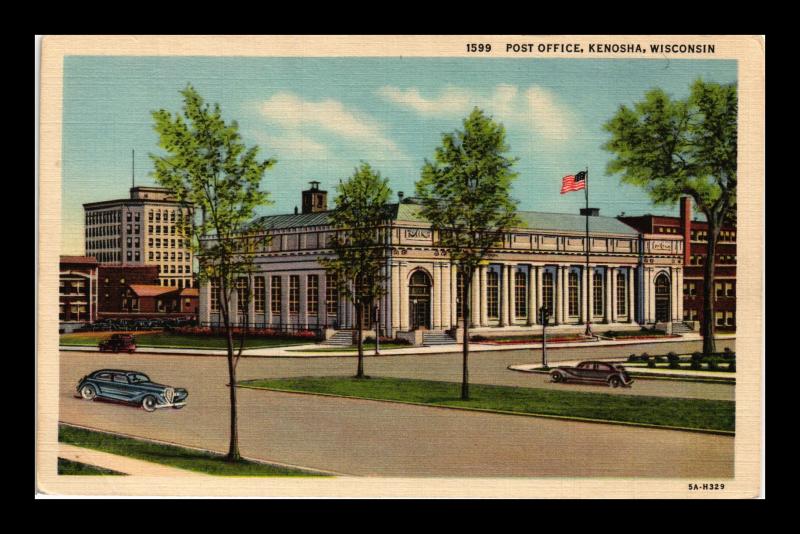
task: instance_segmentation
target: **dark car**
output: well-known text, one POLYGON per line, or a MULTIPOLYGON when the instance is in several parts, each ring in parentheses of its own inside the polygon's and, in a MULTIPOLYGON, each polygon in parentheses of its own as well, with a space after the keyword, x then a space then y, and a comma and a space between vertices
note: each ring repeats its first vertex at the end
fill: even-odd
POLYGON ((574 382, 603 383, 615 388, 621 386, 630 386, 634 381, 621 365, 595 361, 580 362, 576 367, 561 366, 554 369, 550 373, 554 382, 574 382))
POLYGON ((152 382, 148 376, 138 371, 103 369, 91 373, 80 380, 77 386, 77 391, 83 399, 92 400, 97 398, 118 401, 141 406, 146 412, 151 412, 159 408, 171 407, 177 409, 185 407, 188 391, 183 388, 177 388, 152 382))
POLYGON ((99 351, 124 352, 132 353, 136 350, 135 337, 128 334, 113 334, 111 338, 100 342, 99 347, 99 351))

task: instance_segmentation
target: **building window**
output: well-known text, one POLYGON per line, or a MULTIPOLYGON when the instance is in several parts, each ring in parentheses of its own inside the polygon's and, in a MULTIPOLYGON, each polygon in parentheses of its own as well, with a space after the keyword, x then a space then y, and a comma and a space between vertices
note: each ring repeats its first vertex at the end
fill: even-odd
POLYGON ((135 252, 134 259, 136 261, 140 261, 140 253, 137 249, 135 252))
POLYGON ((220 289, 219 279, 211 279, 210 305, 211 312, 215 312, 219 311, 220 289))
POLYGON ((282 304, 282 299, 281 276, 271 276, 271 310, 272 314, 280 316, 281 312, 282 304))
POLYGON ((126 256, 128 261, 132 261, 132 251, 128 250, 126 256))
POLYGON ((458 319, 463 319, 463 315, 464 289, 465 291, 464 282, 464 276, 462 272, 458 270, 456 277, 456 305, 457 309, 456 311, 458 319))
POLYGON ((326 273, 326 310, 328 315, 337 315, 338 309, 338 291, 336 279, 334 275, 326 273))
POLYGON ((514 275, 514 289, 515 301, 514 312, 516 317, 521 318, 527 318, 528 314, 528 307, 527 296, 528 292, 527 273, 524 271, 517 271, 514 275))
POLYGON ((487 272, 487 285, 486 289, 487 299, 487 314, 489 318, 497 319, 499 316, 499 274, 495 271, 491 270, 487 272))
POLYGON ((602 273, 598 271, 594 271, 593 276, 593 313, 595 316, 599 316, 603 315, 604 306, 604 302, 603 295, 604 297, 603 277, 602 273))
POLYGON ((617 272, 617 289, 616 287, 617 294, 617 315, 623 316, 627 314, 627 305, 626 296, 627 298, 626 276, 621 272, 617 272))
POLYGON ((260 276, 254 278, 254 308, 256 313, 264 313, 265 311, 266 294, 265 291, 265 278, 260 276))
POLYGON ((315 316, 318 314, 319 306, 319 283, 318 275, 308 275, 307 280, 307 314, 315 316))
POLYGON ((542 304, 548 311, 548 313, 552 316, 554 312, 553 302, 554 298, 554 284, 553 273, 549 271, 544 271, 542 277, 542 304))
POLYGON ((236 283, 237 305, 237 309, 240 314, 245 314, 248 310, 248 288, 247 279, 243 277, 238 277, 236 283))
POLYGON ((299 313, 299 294, 300 290, 299 275, 290 275, 289 280, 289 314, 295 314, 299 313))
POLYGON ((735 312, 733 311, 726 311, 725 314, 726 326, 733 327, 735 327, 735 312))
POLYGON ((578 272, 570 271, 568 275, 568 312, 569 316, 578 316, 579 312, 579 287, 578 272))
POLYGON ((717 298, 724 296, 723 291, 723 284, 719 282, 715 282, 715 294, 717 298))
POLYGON ((715 313, 715 318, 716 326, 725 326, 724 312, 718 311, 716 312, 715 313))
POLYGON ((735 288, 734 283, 730 282, 726 282, 725 285, 725 295, 728 297, 735 297, 735 288))

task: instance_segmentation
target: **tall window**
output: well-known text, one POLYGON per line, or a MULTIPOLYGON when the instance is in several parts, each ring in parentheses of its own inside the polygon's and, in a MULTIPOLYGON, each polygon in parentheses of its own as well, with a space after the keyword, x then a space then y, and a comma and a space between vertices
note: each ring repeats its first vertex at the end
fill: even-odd
POLYGON ((498 300, 499 296, 499 274, 495 271, 487 271, 487 286, 486 290, 487 294, 487 314, 489 318, 499 318, 499 304, 498 300))
POLYGON ((528 292, 527 273, 523 271, 517 271, 515 274, 515 315, 519 318, 527 318, 528 314, 528 309, 527 296, 528 292))
POLYGON ((593 274, 593 315, 598 316, 603 315, 604 303, 603 297, 604 293, 603 280, 602 272, 596 271, 593 274))
POLYGON ((554 310, 553 302, 554 298, 554 282, 553 273, 545 270, 542 275, 542 306, 547 308, 552 317, 554 310))
POLYGON ((220 285, 218 279, 212 279, 211 284, 210 303, 211 311, 214 312, 219 311, 220 285))
POLYGON ((291 275, 289 279, 289 314, 295 314, 299 313, 299 275, 291 275))
POLYGON ((281 276, 271 276, 271 310, 272 314, 280 316, 281 312, 282 304, 282 300, 281 276))
POLYGON ((318 314, 319 306, 319 288, 318 275, 308 275, 307 282, 307 314, 315 316, 318 314))
POLYGON ((568 277, 568 316, 579 316, 579 284, 578 273, 574 271, 570 271, 568 277))
POLYGON ((243 313, 247 312, 248 302, 247 285, 247 279, 243 277, 239 277, 236 282, 237 304, 237 308, 239 313, 243 313))
POLYGON ((336 278, 333 274, 326 273, 326 310, 328 315, 337 315, 338 309, 338 291, 336 278))
POLYGON ((456 277, 456 281, 457 289, 456 296, 457 318, 462 320, 463 316, 463 308, 462 308, 464 300, 464 276, 462 272, 458 270, 456 277))
POLYGON ((264 313, 265 309, 266 294, 265 291, 265 278, 260 276, 254 278, 254 307, 256 313, 264 313))
POLYGON ((626 280, 626 276, 621 272, 617 272, 617 285, 616 289, 617 293, 617 315, 623 316, 627 314, 627 304, 626 297, 627 293, 626 280))

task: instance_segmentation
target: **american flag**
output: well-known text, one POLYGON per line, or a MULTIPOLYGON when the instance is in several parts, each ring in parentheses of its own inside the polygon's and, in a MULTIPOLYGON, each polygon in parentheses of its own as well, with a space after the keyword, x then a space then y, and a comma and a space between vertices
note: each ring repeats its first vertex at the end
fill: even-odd
POLYGON ((578 174, 565 176, 562 180, 562 187, 560 193, 563 194, 584 189, 586 184, 586 171, 580 171, 578 174))

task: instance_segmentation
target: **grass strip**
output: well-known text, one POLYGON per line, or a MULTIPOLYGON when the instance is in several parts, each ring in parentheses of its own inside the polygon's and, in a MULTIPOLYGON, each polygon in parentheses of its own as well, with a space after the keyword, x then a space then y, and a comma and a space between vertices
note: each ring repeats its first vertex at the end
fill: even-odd
POLYGON ((252 380, 241 382, 242 386, 310 393, 317 393, 441 406, 468 408, 538 415, 573 417, 597 420, 705 430, 733 432, 735 427, 735 403, 730 401, 672 398, 565 391, 546 389, 470 384, 470 400, 460 400, 460 383, 410 379, 384 378, 357 379, 349 377, 300 377, 294 378, 252 380))
POLYGON ((106 433, 93 431, 62 424, 59 427, 59 441, 73 445, 192 471, 221 476, 327 476, 298 469, 243 460, 236 462, 229 462, 223 456, 209 452, 195 450, 173 445, 160 444, 106 433))
POLYGON ((108 469, 83 463, 61 458, 58 458, 58 475, 97 475, 104 476, 108 475, 119 476, 126 476, 125 473, 122 473, 108 469))

